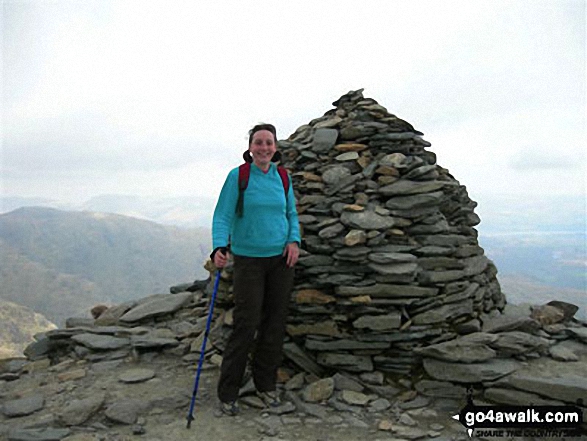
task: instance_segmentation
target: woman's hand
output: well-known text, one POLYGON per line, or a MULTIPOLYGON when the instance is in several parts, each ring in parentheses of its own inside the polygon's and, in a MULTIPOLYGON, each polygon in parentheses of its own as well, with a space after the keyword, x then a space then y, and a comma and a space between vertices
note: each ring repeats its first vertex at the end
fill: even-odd
POLYGON ((214 260, 213 258, 214 265, 218 268, 223 268, 227 263, 230 254, 228 250, 224 251, 226 252, 224 253, 219 249, 214 255, 214 260))
POLYGON ((288 267, 293 267, 297 263, 299 256, 299 250, 297 242, 292 242, 287 244, 284 250, 283 255, 286 259, 286 263, 288 267))

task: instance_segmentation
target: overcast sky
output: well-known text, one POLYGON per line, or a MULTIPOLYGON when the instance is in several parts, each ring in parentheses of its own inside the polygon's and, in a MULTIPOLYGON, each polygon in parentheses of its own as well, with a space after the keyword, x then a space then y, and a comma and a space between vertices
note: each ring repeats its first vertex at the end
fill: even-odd
POLYGON ((228 171, 240 163, 250 126, 262 121, 276 124, 280 140, 332 108, 331 103, 349 90, 364 88, 364 93, 424 133, 439 161, 466 187, 475 201, 496 193, 513 193, 539 199, 543 194, 585 195, 586 145, 585 0, 350 1, 244 1, 6 0, 2 1, 2 124, 1 191, 3 196, 39 196, 78 203, 104 193, 168 196, 217 196, 228 171))

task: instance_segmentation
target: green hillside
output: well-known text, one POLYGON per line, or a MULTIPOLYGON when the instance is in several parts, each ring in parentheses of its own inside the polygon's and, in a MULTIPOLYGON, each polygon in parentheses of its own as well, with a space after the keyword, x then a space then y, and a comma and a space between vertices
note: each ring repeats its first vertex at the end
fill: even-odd
POLYGON ((153 293, 168 292, 170 285, 208 277, 202 266, 210 251, 210 234, 208 229, 182 229, 119 215, 88 212, 70 212, 38 207, 27 207, 0 215, 0 298, 26 306, 44 315, 53 322, 61 325, 67 317, 85 315, 95 303, 119 303, 153 293))
POLYGON ((23 356, 22 352, 27 345, 32 342, 34 334, 56 328, 56 326, 41 315, 25 307, 11 302, 7 302, 0 299, 0 359, 5 358, 23 356))

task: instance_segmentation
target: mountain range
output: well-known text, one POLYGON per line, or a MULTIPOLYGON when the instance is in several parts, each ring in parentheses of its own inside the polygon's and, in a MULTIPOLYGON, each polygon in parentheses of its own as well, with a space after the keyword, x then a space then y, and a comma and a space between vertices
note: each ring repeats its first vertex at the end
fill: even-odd
POLYGON ((209 230, 202 228, 184 229, 120 215, 91 212, 69 212, 43 207, 25 207, 0 215, 0 299, 28 307, 44 316, 53 323, 62 325, 66 318, 76 316, 89 316, 88 310, 97 303, 116 304, 142 297, 146 294, 168 292, 171 285, 207 278, 207 272, 202 268, 211 246, 209 230))
MULTIPOLYGON (((0 197, 0 320, 0 350, 16 352, 43 326, 63 325, 66 318, 89 316, 89 309, 96 304, 117 304, 153 293, 169 292, 169 286, 209 277, 203 266, 211 248, 209 227, 213 208, 209 200, 176 198, 151 198, 113 195, 93 198, 73 210, 63 210, 69 205, 41 199, 0 197)), ((577 214, 581 207, 566 199, 561 201, 551 200, 551 208, 561 204, 557 216, 527 206, 523 214, 526 223, 511 223, 510 219, 517 219, 495 201, 494 211, 480 226, 480 244, 499 269, 498 278, 509 303, 545 303, 551 300, 563 300, 580 306, 579 316, 587 319, 587 302, 586 277, 587 259, 584 220, 577 214)))

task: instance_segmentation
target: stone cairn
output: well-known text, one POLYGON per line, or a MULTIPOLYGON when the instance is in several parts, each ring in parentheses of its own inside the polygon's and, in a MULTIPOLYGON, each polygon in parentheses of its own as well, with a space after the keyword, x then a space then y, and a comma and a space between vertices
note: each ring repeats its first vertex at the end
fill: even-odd
POLYGON ((453 339, 457 335, 480 330, 479 314, 505 307, 505 298, 496 279, 497 270, 479 245, 474 227, 481 221, 474 211, 476 204, 468 196, 466 189, 436 162, 436 154, 426 150, 431 144, 421 138, 422 133, 390 113, 373 99, 364 98, 361 90, 349 92, 333 103, 336 108, 296 130, 287 140, 279 142, 283 165, 292 173, 303 240, 287 331, 292 340, 284 346, 289 357, 308 355, 305 365, 315 360, 320 367, 358 372, 380 371, 405 375, 421 364, 421 358, 413 349, 453 339))

